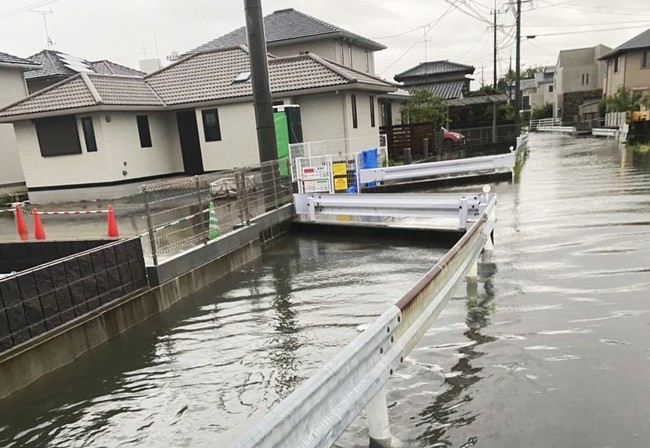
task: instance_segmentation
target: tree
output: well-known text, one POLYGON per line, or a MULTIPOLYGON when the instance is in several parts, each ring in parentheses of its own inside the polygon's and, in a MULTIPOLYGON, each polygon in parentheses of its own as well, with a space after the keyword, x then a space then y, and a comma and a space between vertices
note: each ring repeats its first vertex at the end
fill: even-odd
POLYGON ((540 73, 544 71, 544 67, 540 66, 534 66, 526 69, 521 73, 521 79, 527 79, 534 78, 534 77, 536 73, 540 73))
POLYGON ((641 105, 647 106, 650 102, 650 98, 648 97, 643 98, 640 92, 633 91, 622 86, 620 86, 614 94, 605 98, 605 106, 607 112, 627 112, 638 111, 641 105))
POLYGON ((446 121, 446 113, 447 109, 446 105, 442 99, 423 89, 412 90, 409 100, 402 106, 401 115, 403 123, 407 124, 426 123, 434 123, 438 125, 446 121))
POLYGON ((536 120, 547 118, 553 118, 553 105, 549 103, 545 103, 541 108, 535 108, 532 110, 531 119, 536 120))

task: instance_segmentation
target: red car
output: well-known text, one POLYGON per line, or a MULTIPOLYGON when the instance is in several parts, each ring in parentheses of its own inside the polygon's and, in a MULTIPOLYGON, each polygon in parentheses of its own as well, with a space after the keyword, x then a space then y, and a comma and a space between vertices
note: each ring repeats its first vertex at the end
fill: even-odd
POLYGON ((450 131, 443 127, 441 127, 443 134, 443 146, 447 147, 460 146, 465 144, 465 136, 459 132, 450 131))

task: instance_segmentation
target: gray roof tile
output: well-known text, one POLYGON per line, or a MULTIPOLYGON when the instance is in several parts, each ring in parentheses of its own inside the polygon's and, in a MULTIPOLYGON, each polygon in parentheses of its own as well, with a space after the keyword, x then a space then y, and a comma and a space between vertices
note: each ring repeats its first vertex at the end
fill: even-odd
MULTIPOLYGON (((290 8, 274 12, 263 18, 267 43, 274 43, 294 39, 333 34, 353 39, 360 45, 375 50, 386 49, 383 45, 298 11, 290 8)), ((242 27, 202 45, 187 53, 194 53, 207 50, 247 44, 246 27, 242 27)))
POLYGON ((149 85, 140 77, 126 77, 115 75, 88 74, 87 76, 99 95, 104 105, 129 106, 163 106, 164 104, 149 85))
POLYGON ((440 61, 424 62, 410 69, 396 75, 395 75, 394 79, 401 82, 404 78, 417 77, 425 77, 438 74, 457 73, 463 73, 470 74, 474 73, 475 67, 467 65, 451 62, 447 60, 442 60, 440 61))
MULTIPOLYGON (((50 50, 44 50, 28 58, 39 63, 42 65, 41 69, 28 72, 24 75, 26 79, 30 79, 52 77, 59 77, 64 78, 72 76, 79 72, 71 68, 66 65, 62 58, 69 55, 58 51, 50 50)), ((90 72, 109 74, 133 76, 145 76, 142 72, 105 60, 94 62, 72 56, 74 59, 78 59, 88 67, 90 72)))
POLYGON ((404 87, 409 91, 424 90, 429 92, 436 96, 446 100, 451 99, 456 99, 462 97, 462 92, 465 82, 461 80, 457 81, 452 81, 435 83, 407 86, 404 87))
POLYGON ((599 59, 606 59, 612 57, 630 50, 648 48, 650 48, 650 28, 645 31, 629 40, 617 47, 612 51, 600 57, 599 59))
POLYGON ((38 67, 38 63, 31 60, 20 58, 7 53, 0 52, 0 63, 5 64, 33 65, 31 66, 38 67))

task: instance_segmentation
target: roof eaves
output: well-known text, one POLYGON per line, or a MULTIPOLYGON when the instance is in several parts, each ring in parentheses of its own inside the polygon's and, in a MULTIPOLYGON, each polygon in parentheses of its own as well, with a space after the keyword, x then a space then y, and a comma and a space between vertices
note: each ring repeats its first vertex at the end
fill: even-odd
POLYGON ((44 94, 60 86, 70 82, 80 77, 81 73, 67 78, 57 83, 33 93, 1 108, 0 109, 0 115, 5 111, 16 106, 21 104, 29 100, 44 94))

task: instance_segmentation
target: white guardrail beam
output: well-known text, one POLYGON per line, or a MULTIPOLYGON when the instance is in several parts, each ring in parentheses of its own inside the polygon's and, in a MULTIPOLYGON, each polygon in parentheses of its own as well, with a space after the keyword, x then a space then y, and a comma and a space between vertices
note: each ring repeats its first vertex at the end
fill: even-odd
POLYGON ((296 213, 308 215, 310 221, 317 222, 317 214, 332 215, 381 216, 403 217, 410 216, 442 218, 459 218, 459 228, 466 229, 468 221, 478 218, 481 195, 475 194, 459 196, 458 194, 398 194, 382 193, 360 194, 337 194, 317 193, 315 194, 294 194, 294 202, 296 213))
POLYGON ((472 173, 484 171, 512 171, 515 165, 516 153, 511 147, 511 153, 491 156, 484 156, 452 160, 433 162, 359 170, 359 181, 363 184, 372 182, 395 181, 440 176, 446 175, 472 173))
POLYGON ((482 213, 460 240, 445 255, 415 286, 385 312, 362 333, 248 431, 246 435, 234 444, 232 448, 323 448, 332 446, 349 425, 364 408, 368 408, 370 436, 374 441, 389 443, 390 435, 385 398, 385 385, 395 370, 415 346, 443 309, 456 288, 475 266, 482 249, 491 247, 491 235, 494 223, 496 195, 482 195, 483 200, 479 206, 482 213))

